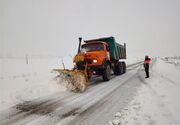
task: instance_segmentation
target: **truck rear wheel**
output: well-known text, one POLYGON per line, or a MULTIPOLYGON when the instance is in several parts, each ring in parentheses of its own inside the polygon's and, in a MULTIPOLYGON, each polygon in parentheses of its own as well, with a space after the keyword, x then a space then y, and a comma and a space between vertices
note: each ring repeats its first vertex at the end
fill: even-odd
POLYGON ((110 80, 111 72, 111 68, 109 64, 106 64, 105 68, 104 68, 102 76, 104 81, 109 81, 110 80))
POLYGON ((122 62, 118 62, 118 65, 116 67, 116 72, 115 70, 116 73, 114 74, 119 75, 123 74, 123 66, 122 62))
POLYGON ((126 63, 124 62, 122 62, 123 66, 123 73, 126 73, 126 63))

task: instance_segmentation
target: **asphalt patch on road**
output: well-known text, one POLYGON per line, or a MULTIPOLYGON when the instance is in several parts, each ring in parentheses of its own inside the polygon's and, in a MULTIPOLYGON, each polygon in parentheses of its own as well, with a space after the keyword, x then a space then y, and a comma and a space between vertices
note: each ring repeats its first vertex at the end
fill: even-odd
POLYGON ((15 108, 21 112, 25 112, 29 114, 29 115, 34 114, 42 115, 46 115, 52 112, 57 108, 49 105, 52 103, 48 104, 49 101, 50 103, 50 100, 45 100, 47 101, 39 101, 41 102, 33 101, 35 102, 31 101, 27 101, 16 105, 15 108))
POLYGON ((75 108, 70 111, 62 115, 62 118, 65 118, 70 116, 74 116, 78 114, 79 114, 79 112, 80 108, 75 108))

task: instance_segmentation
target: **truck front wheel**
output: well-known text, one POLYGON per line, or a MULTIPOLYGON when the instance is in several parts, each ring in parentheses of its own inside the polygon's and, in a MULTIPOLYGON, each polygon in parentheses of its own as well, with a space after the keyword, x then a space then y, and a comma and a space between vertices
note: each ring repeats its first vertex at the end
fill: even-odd
POLYGON ((104 68, 102 76, 104 81, 109 81, 110 80, 111 72, 111 68, 109 64, 106 64, 105 68, 104 68))

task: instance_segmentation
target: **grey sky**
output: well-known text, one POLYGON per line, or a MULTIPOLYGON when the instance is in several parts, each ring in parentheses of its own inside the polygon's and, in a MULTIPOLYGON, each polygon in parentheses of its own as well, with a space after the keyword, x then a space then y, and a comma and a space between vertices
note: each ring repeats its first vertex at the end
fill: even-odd
POLYGON ((68 56, 70 54, 72 55, 76 53, 78 44, 78 37, 81 36, 85 39, 97 38, 101 37, 114 36, 119 43, 127 43, 128 56, 140 57, 146 54, 152 56, 179 55, 180 45, 180 0, 0 0, 0 56, 5 55, 22 56, 26 53, 33 54, 68 56))

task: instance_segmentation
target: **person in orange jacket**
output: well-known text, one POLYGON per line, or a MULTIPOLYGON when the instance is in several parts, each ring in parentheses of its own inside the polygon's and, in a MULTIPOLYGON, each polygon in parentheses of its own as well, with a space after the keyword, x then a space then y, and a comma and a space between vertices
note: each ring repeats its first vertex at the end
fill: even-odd
POLYGON ((149 78, 149 67, 150 61, 151 59, 147 56, 145 56, 144 65, 146 76, 145 78, 149 78))

